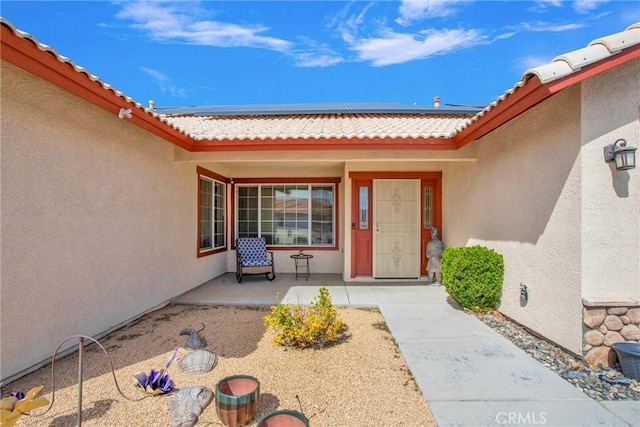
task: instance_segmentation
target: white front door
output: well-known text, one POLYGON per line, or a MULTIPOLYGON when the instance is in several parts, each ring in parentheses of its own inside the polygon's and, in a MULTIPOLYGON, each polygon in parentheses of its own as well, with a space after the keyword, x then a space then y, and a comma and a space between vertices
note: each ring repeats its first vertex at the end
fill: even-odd
POLYGON ((373 278, 420 278, 420 179, 373 179, 373 223, 374 229, 373 244, 374 248, 373 271, 373 278))

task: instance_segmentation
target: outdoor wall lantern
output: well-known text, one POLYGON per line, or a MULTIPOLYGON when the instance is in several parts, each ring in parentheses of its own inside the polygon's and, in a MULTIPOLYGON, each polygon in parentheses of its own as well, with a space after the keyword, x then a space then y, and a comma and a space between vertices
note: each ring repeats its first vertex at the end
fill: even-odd
POLYGON ((611 144, 604 147, 604 154, 605 162, 615 162, 616 170, 623 170, 634 169, 636 166, 636 157, 635 153, 638 148, 632 147, 627 147, 627 142, 623 139, 619 139, 613 144, 611 144))

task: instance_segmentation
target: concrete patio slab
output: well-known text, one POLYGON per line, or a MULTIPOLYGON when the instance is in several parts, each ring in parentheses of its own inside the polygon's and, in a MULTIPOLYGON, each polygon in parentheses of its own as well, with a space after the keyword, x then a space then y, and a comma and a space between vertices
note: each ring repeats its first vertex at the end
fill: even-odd
POLYGON ((321 275, 313 275, 309 281, 302 279, 295 280, 295 275, 287 273, 278 274, 275 280, 271 281, 266 280, 263 275, 245 276, 242 282, 238 283, 234 273, 227 273, 205 283, 175 299, 173 303, 192 304, 202 304, 251 305, 274 305, 287 294, 291 288, 308 287, 317 294, 319 286, 336 287, 345 287, 341 276, 333 274, 321 275))
POLYGON ((484 400, 565 399, 588 400, 588 397, 516 347, 508 345, 495 338, 483 337, 474 337, 463 340, 455 339, 443 339, 420 343, 399 343, 400 349, 419 386, 427 400, 484 400))
POLYGON ((439 287, 420 285, 352 285, 347 283, 347 291, 351 305, 362 306, 376 306, 382 301, 391 304, 430 304, 446 302, 447 295, 443 288, 439 287))
POLYGON ((457 309, 446 303, 442 304, 389 304, 385 303, 378 306, 384 315, 385 319, 397 342, 401 343, 416 340, 420 342, 441 338, 462 338, 478 336, 487 337, 495 337, 495 333, 492 329, 461 310, 457 309))
POLYGON ((636 427, 640 427, 640 401, 600 401, 598 403, 608 410, 627 422, 632 426, 636 427))

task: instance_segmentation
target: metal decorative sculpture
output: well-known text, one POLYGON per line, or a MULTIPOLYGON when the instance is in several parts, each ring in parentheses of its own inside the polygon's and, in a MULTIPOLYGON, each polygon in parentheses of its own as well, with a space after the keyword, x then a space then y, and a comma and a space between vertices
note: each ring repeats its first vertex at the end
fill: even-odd
POLYGON ((432 227, 431 234, 432 240, 427 243, 426 250, 428 261, 426 269, 427 271, 427 283, 434 283, 441 284, 442 277, 441 266, 441 259, 444 248, 443 242, 439 239, 437 227, 432 227))
POLYGON ((206 344, 205 340, 201 337, 199 333, 206 327, 202 323, 202 328, 196 331, 195 329, 191 328, 186 328, 182 330, 179 334, 181 336, 186 335, 190 336, 189 337, 186 342, 185 347, 187 349, 194 350, 204 348, 206 344))
MULTIPOLYGON (((52 387, 51 401, 45 411, 34 416, 42 416, 51 410, 55 402, 56 385, 55 380, 55 364, 57 356, 62 347, 69 341, 74 339, 78 339, 78 406, 76 427, 82 427, 82 421, 83 413, 82 409, 83 397, 83 358, 85 342, 87 340, 97 345, 103 352, 108 359, 115 386, 119 394, 128 401, 135 402, 144 399, 146 396, 136 399, 127 397, 120 389, 115 373, 113 362, 104 346, 92 337, 81 335, 75 335, 67 338, 60 343, 54 353, 51 360, 51 376, 52 380, 51 389, 52 387)), ((40 391, 37 387, 28 392, 27 395, 33 397, 40 391)), ((37 404, 41 402, 36 400, 37 404)), ((4 423, 1 425, 4 427, 4 423)))

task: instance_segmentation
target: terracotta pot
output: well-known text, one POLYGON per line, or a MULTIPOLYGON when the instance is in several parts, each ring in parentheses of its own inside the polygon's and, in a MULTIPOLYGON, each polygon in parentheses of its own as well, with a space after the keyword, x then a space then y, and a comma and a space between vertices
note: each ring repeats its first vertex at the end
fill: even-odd
POLYGON ((269 414, 264 417, 257 423, 257 427, 309 427, 309 422, 305 415, 297 411, 289 410, 281 410, 269 414))
POLYGON ((217 383, 215 389, 216 411, 223 424, 230 427, 236 427, 243 426, 251 422, 258 410, 260 389, 260 383, 256 378, 246 375, 236 375, 223 378, 217 383))

